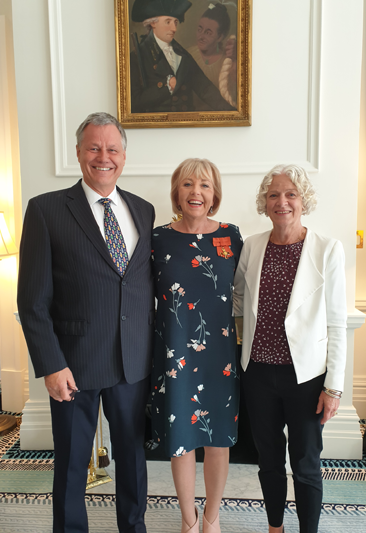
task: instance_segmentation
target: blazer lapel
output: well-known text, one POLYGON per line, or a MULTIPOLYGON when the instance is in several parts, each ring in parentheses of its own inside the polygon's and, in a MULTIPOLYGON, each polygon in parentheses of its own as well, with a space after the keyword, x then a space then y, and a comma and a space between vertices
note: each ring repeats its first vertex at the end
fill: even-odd
POLYGON ((271 232, 269 231, 258 236, 258 240, 252 244, 252 248, 250 251, 248 265, 245 275, 246 283, 248 287, 251 299, 252 309, 254 316, 257 317, 259 296, 259 291, 261 274, 264 256, 268 241, 271 232))
POLYGON ((309 297, 324 284, 324 278, 317 268, 311 252, 311 230, 308 230, 304 243, 297 271, 294 282, 288 307, 286 317, 286 319, 300 307, 305 301, 309 297))
POLYGON ((139 252, 141 245, 141 237, 144 231, 142 218, 141 213, 139 206, 135 203, 131 197, 118 187, 117 188, 118 192, 126 203, 130 212, 137 230, 139 234, 139 238, 134 251, 130 260, 129 261, 125 275, 127 275, 128 271, 132 268, 135 261, 138 260, 139 252))
POLYGON ((106 243, 102 236, 99 228, 83 190, 81 184, 81 179, 77 184, 70 189, 68 193, 68 200, 67 204, 72 214, 86 235, 93 244, 97 250, 111 267, 117 272, 118 272, 109 253, 106 243))
POLYGON ((187 57, 188 56, 182 55, 182 58, 176 74, 176 78, 177 82, 174 91, 175 93, 178 90, 187 78, 187 74, 189 70, 189 61, 187 57))

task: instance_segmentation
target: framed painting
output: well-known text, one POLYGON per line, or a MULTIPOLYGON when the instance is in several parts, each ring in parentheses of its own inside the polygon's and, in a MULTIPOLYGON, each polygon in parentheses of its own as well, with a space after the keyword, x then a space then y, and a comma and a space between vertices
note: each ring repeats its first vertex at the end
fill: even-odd
POLYGON ((116 56, 117 70, 118 119, 125 128, 197 127, 220 126, 251 126, 251 34, 252 0, 115 0, 116 56))

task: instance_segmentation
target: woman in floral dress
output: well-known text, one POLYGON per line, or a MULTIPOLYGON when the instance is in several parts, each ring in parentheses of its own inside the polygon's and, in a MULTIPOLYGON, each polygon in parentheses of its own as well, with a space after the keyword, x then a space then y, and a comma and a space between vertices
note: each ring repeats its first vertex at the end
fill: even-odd
POLYGON ((214 164, 204 159, 189 159, 180 164, 172 176, 171 195, 173 211, 183 216, 177 221, 155 229, 153 237, 153 253, 156 297, 158 301, 152 383, 153 436, 171 458, 172 471, 182 514, 182 533, 199 533, 198 513, 194 503, 195 499, 196 448, 205 447, 204 476, 206 488, 206 505, 203 517, 203 533, 220 533, 219 508, 227 477, 229 460, 229 447, 236 443, 238 422, 239 388, 239 368, 237 360, 235 324, 232 315, 232 295, 234 274, 242 246, 242 241, 238 228, 230 224, 216 222, 210 218, 218 211, 222 197, 220 173, 214 164))

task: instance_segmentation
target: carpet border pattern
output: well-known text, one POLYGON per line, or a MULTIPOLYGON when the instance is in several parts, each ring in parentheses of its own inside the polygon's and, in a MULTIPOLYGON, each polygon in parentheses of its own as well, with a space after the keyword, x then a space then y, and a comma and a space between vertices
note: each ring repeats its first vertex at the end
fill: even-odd
MULTIPOLYGON (((0 503, 8 503, 32 505, 52 504, 52 493, 45 493, 41 494, 37 493, 6 493, 2 492, 0 495, 0 503)), ((224 498, 221 503, 221 510, 224 512, 232 511, 237 512, 244 509, 259 510, 265 509, 263 500, 243 499, 228 499, 224 498)), ((353 515, 366 516, 366 505, 340 504, 333 504, 325 503, 321 505, 323 514, 338 515, 353 515)), ((85 500, 87 505, 105 507, 114 506, 116 500, 115 495, 106 494, 85 495, 85 500)), ((148 508, 153 508, 167 505, 175 507, 179 506, 177 497, 157 496, 148 496, 147 501, 148 508)), ((286 502, 286 509, 290 512, 296 512, 295 502, 286 502)), ((196 498, 195 504, 203 508, 205 504, 205 498, 196 498)))
MULTIPOLYGON (((0 471, 53 471, 54 453, 52 450, 38 451, 24 451, 20 449, 19 426, 10 433, 0 438, 0 471)), ((322 459, 321 464, 322 479, 336 481, 366 481, 366 455, 362 460, 344 460, 322 459)), ((19 415, 19 413, 11 413, 0 410, 0 413, 19 415)), ((360 420, 360 424, 365 424, 366 420, 360 420)))

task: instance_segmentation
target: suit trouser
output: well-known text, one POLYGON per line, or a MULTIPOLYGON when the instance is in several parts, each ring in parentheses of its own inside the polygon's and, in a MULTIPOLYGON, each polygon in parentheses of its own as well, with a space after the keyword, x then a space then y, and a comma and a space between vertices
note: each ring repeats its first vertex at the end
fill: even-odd
POLYGON ((259 454, 259 475, 269 523, 274 528, 282 525, 287 493, 286 458, 286 438, 283 430, 287 423, 288 429, 288 442, 290 461, 293 474, 296 504, 301 533, 317 533, 322 499, 322 483, 320 467, 320 454, 322 450, 322 427, 320 423, 321 415, 316 414, 317 405, 324 381, 325 374, 298 385, 293 365, 273 365, 255 362, 251 360, 246 371, 242 373, 242 382, 251 424, 254 441, 259 454))
POLYGON ((116 503, 118 528, 121 533, 147 533, 143 518, 146 510, 147 482, 146 464, 143 446, 144 442, 145 410, 149 386, 149 378, 131 385, 123 379, 113 387, 103 389, 83 391, 76 394, 74 401, 61 403, 51 399, 52 426, 55 450, 55 462, 53 496, 54 533, 85 533, 89 530, 85 503, 85 492, 88 468, 97 424, 100 396, 102 397, 104 413, 109 423, 111 440, 113 447, 116 471, 116 503))

